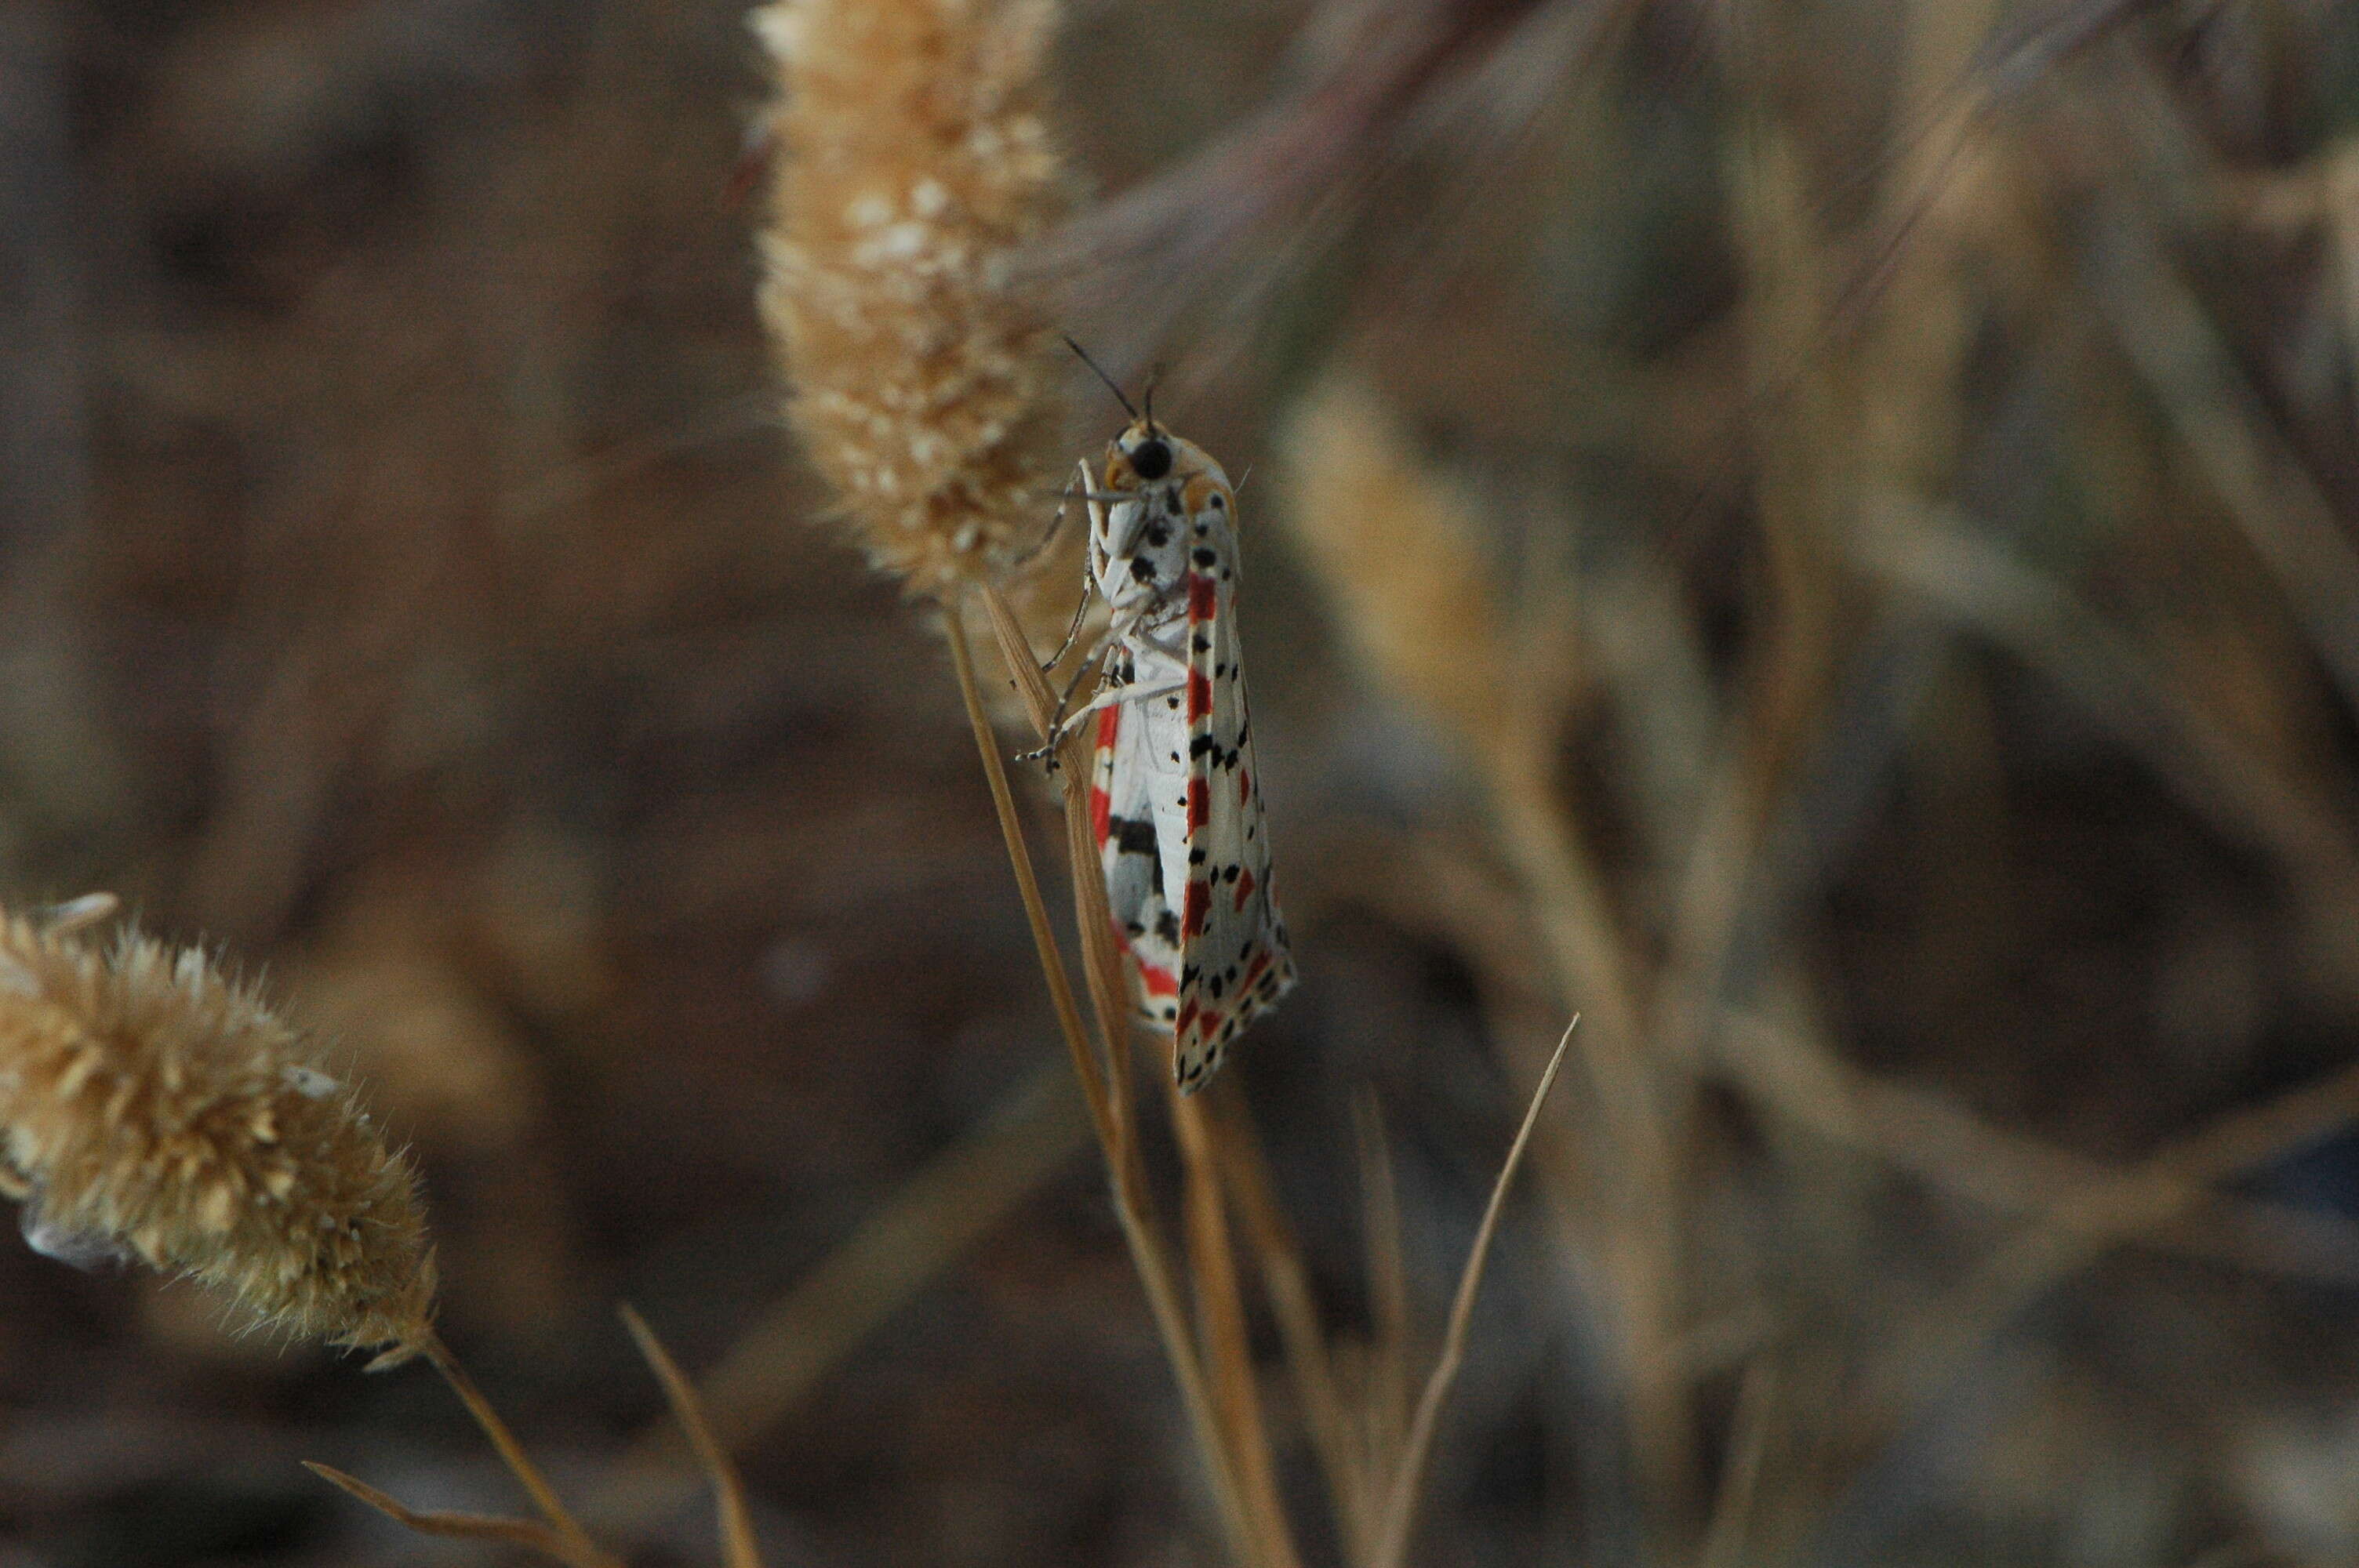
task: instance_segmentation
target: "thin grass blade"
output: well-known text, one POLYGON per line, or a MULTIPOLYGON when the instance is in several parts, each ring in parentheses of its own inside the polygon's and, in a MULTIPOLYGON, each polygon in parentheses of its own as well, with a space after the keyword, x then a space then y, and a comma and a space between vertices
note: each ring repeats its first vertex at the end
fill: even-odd
POLYGON ((1537 1087, 1493 1190, 1457 1290, 1439 1359, 1419 1399, 1404 1452, 1391 1484, 1373 1568, 1398 1568, 1404 1561, 1416 1498, 1441 1409, 1462 1361, 1468 1326, 1507 1190, 1527 1148, 1541 1108, 1558 1076, 1580 1017, 1577 1013, 1563 1034, 1537 1087))

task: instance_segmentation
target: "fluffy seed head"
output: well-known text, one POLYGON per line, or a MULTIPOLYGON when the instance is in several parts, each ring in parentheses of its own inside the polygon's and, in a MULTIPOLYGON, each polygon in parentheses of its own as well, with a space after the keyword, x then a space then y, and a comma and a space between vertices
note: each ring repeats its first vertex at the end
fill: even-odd
POLYGON ((318 1065, 302 1037, 192 949, 175 950, 131 933, 103 949, 83 942, 66 918, 49 923, 0 915, 0 1169, 26 1202, 25 1234, 38 1249, 75 1262, 125 1256, 226 1292, 258 1326, 350 1347, 389 1346, 387 1364, 422 1347, 429 1336, 436 1277, 411 1165, 388 1149, 348 1089, 318 1065))
POLYGON ((1052 492, 1063 363, 1018 265, 1059 207, 1060 169, 1041 109, 1040 69, 1054 15, 1049 0, 778 0, 754 14, 753 27, 778 63, 782 91, 768 124, 777 155, 761 306, 793 385, 788 408, 812 460, 842 497, 844 514, 875 563, 934 595, 1009 561, 1039 539, 1052 492))
POLYGON ((1364 379, 1348 371, 1331 373, 1297 408, 1283 436, 1289 504, 1283 512, 1303 558, 1336 611, 1336 620, 1377 686, 1403 695, 1473 745, 1486 745, 1500 728, 1499 704, 1514 687, 1509 659, 1496 633, 1498 612, 1480 549, 1480 522, 1472 500, 1418 454, 1414 441, 1364 379))

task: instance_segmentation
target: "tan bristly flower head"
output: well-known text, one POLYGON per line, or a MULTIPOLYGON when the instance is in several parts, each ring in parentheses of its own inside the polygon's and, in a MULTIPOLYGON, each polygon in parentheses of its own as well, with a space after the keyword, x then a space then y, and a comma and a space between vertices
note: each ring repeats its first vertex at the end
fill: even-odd
POLYGON ((788 410, 813 462, 841 496, 844 516, 874 561, 929 594, 990 575, 1039 540, 1058 486, 1063 360, 1018 264, 1059 209, 1059 166, 1042 110, 1041 70, 1055 13, 1048 0, 778 0, 755 13, 752 25, 778 64, 781 94, 768 124, 777 158, 761 306, 792 384, 788 410))
POLYGON ((1490 743, 1501 726, 1501 702, 1513 688, 1511 654, 1497 632, 1500 615, 1481 549, 1481 521, 1473 501, 1419 453, 1414 438, 1357 373, 1332 372, 1298 405, 1282 436, 1288 503, 1282 512, 1300 554, 1332 605, 1336 622, 1375 687, 1399 694, 1478 747, 1490 743))
POLYGON ((193 949, 176 950, 130 932, 103 948, 83 938, 92 901, 82 901, 59 919, 0 916, 0 1171, 26 1203, 25 1234, 37 1248, 74 1261, 125 1256, 227 1292, 256 1326, 348 1347, 388 1346, 387 1365, 423 1346, 429 1337, 436 1277, 412 1165, 387 1147, 349 1089, 322 1069, 305 1039, 193 949))

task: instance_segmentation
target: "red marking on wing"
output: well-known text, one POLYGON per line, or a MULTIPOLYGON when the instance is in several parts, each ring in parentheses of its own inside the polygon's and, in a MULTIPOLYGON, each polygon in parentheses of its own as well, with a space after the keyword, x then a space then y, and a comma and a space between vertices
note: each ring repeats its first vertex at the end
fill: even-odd
POLYGON ((1190 780, 1188 798, 1188 825, 1191 834, 1197 829, 1205 827, 1209 819, 1209 789, 1207 781, 1200 776, 1190 780))
MULTIPOLYGON (((1102 848, 1107 839, 1110 829, 1111 802, 1107 790, 1093 785, 1090 797, 1091 818, 1095 842, 1102 848)), ((1120 713, 1117 707, 1109 707, 1100 711, 1095 746, 1100 754, 1110 752, 1116 742, 1119 731, 1120 713)))
POLYGON ((1188 718, 1191 723, 1209 715, 1212 710, 1212 693, 1210 684, 1203 673, 1198 670, 1191 670, 1189 676, 1188 688, 1188 718))
POLYGON ((1191 623, 1208 622, 1216 618, 1217 589, 1214 580, 1210 576, 1192 572, 1190 577, 1189 619, 1191 623))
POLYGON ((1249 769, 1241 768, 1238 773, 1238 796, 1241 806, 1251 800, 1251 776, 1249 769))
POLYGON ((1142 962, 1138 965, 1143 988, 1149 996, 1169 997, 1176 996, 1178 988, 1176 978, 1169 969, 1142 962))
POLYGON ((1190 1028, 1199 1016, 1199 1009, 1197 1001, 1191 999, 1183 1004, 1174 1022, 1175 1036, 1185 1038, 1190 1028))
POLYGON ((1250 868, 1242 871, 1235 886, 1234 908, 1240 913, 1245 909, 1248 898, 1256 884, 1250 868))
POLYGON ((1270 966, 1271 960, 1269 953, 1266 951, 1256 957, 1247 969, 1237 989, 1237 994, 1248 994, 1255 983, 1270 966))
POLYGON ((1191 879, 1187 885, 1181 927, 1183 940, 1193 939, 1204 931, 1209 911, 1209 882, 1201 879, 1191 879))

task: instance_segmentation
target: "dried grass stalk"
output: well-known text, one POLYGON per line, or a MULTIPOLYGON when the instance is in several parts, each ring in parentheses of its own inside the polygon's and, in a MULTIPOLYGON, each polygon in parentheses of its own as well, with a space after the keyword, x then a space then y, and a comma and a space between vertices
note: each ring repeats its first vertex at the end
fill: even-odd
POLYGON ((421 1535, 509 1545, 536 1552, 571 1568, 586 1568, 602 1561, 594 1557, 585 1559, 560 1532, 538 1521, 450 1512, 410 1509, 389 1495, 347 1473, 321 1462, 302 1461, 304 1468, 402 1526, 421 1535))
MULTIPOLYGON (((1264 1455, 1242 1462, 1230 1446, 1238 1431, 1222 1421, 1203 1363, 1189 1333, 1174 1266, 1157 1223, 1128 1114, 1127 1050, 1117 1046, 1128 1026, 1111 945, 1103 884, 1093 875, 1076 874, 1074 883, 1085 961, 1105 1053, 1102 1055, 1087 1037, 1040 894, 1026 841, 967 649, 962 608, 954 605, 949 621, 954 665, 1046 978, 1107 1165, 1116 1214, 1177 1379, 1235 1559, 1256 1568, 1280 1568, 1296 1561, 1282 1519, 1256 1514, 1242 1476, 1264 1455), (1276 1560, 1266 1554, 1273 1533, 1284 1549, 1276 1560)), ((980 591, 1009 672, 1042 737, 1048 736, 1053 699, 1012 606, 987 582, 980 591)), ((1081 738, 1068 737, 1059 776, 1064 788, 1069 849, 1078 873, 1091 858, 1082 849, 1086 807, 1078 790, 1081 738)))
POLYGON ((436 1274, 411 1162, 388 1148, 350 1090, 321 1069, 306 1039, 198 953, 127 933, 103 951, 81 939, 79 918, 41 923, 18 915, 0 918, 0 1162, 27 1198, 26 1233, 37 1247, 77 1260, 113 1254, 193 1278, 231 1296, 258 1327, 347 1347, 391 1346, 381 1365, 406 1359, 430 1342, 436 1274))
POLYGON ((929 596, 992 572, 1038 543, 1053 487, 1062 362, 1016 264, 1060 209, 1060 168, 1042 112, 1041 66, 1056 12, 1048 0, 778 0, 754 14, 753 27, 778 64, 783 92, 771 115, 778 156, 770 222, 761 240, 766 266, 761 308, 793 383, 788 410, 814 464, 840 493, 848 524, 875 563, 929 596))
POLYGON ((761 1568, 742 1480, 733 1460, 714 1434, 694 1388, 638 1313, 625 1304, 620 1313, 640 1352, 662 1384, 669 1407, 713 1485, 725 1568, 761 1568))
POLYGON ((1581 1018, 1574 1015, 1543 1072, 1493 1188, 1455 1293, 1440 1353, 1422 1390, 1386 1496, 1381 1529, 1371 1561, 1375 1568, 1400 1568, 1406 1558, 1419 1494, 1441 1411, 1462 1366, 1473 1313, 1506 1195, 1527 1151, 1542 1108, 1553 1086, 1581 1018))

